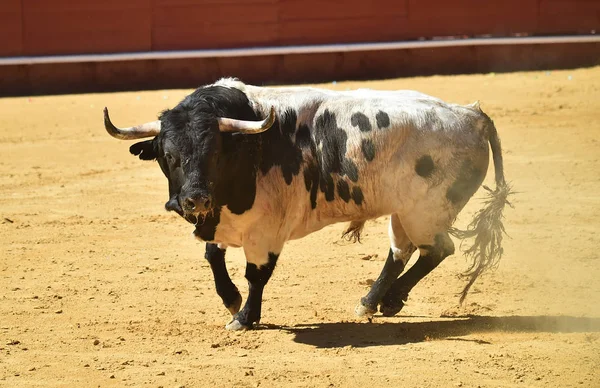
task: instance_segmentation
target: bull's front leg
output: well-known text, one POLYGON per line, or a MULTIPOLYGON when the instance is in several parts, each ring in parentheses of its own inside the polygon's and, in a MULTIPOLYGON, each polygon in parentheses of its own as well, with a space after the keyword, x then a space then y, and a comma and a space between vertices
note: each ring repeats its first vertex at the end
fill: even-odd
POLYGON ((232 281, 228 273, 225 262, 225 254, 226 250, 219 248, 217 244, 207 243, 206 246, 205 257, 211 268, 214 278, 215 285, 217 293, 221 298, 226 308, 227 308, 233 316, 240 310, 242 299, 240 292, 232 281))
POLYGON ((259 322, 261 318, 262 297, 264 288, 271 276, 276 265, 281 248, 274 250, 279 253, 273 253, 273 250, 251 249, 244 247, 247 263, 245 276, 249 284, 249 293, 245 304, 241 311, 234 315, 232 321, 225 326, 229 330, 243 330, 252 328, 253 324, 259 322))

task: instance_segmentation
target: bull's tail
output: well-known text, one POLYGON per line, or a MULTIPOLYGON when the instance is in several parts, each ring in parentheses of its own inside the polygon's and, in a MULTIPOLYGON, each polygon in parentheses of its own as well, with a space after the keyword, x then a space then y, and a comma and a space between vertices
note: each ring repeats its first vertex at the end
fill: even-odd
POLYGON ((470 279, 461 293, 460 302, 462 304, 470 288, 483 271, 497 267, 503 252, 501 244, 505 230, 503 223, 503 211, 506 204, 511 205, 508 201, 508 196, 512 194, 510 186, 505 181, 500 140, 493 122, 490 120, 487 128, 495 171, 496 190, 493 190, 486 186, 482 186, 489 192, 483 208, 479 210, 465 230, 460 230, 453 227, 449 229, 450 234, 460 239, 474 239, 472 244, 463 250, 465 256, 471 260, 470 268, 461 275, 470 279))

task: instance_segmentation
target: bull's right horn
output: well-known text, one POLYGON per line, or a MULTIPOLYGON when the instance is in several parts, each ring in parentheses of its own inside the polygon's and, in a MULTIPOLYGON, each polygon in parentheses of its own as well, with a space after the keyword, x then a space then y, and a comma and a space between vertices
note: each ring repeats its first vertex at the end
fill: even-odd
POLYGON ((219 131, 223 132, 236 132, 248 134, 258 134, 264 132, 273 126, 276 118, 275 108, 271 107, 268 117, 260 121, 250 121, 227 118, 218 118, 219 131))
POLYGON ((130 140, 143 138, 156 136, 160 133, 161 125, 160 120, 146 123, 137 126, 126 128, 118 128, 113 125, 110 119, 106 106, 104 109, 104 122, 105 128, 110 135, 118 139, 125 140, 130 140))

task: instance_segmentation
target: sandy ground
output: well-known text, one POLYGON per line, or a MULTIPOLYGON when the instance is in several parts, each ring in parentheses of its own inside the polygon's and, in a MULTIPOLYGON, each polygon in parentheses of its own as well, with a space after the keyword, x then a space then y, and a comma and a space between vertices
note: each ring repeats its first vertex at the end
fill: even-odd
MULTIPOLYGON (((483 109, 494 119, 504 145, 506 175, 519 193, 513 198, 514 208, 506 211, 505 255, 498 270, 481 278, 461 309, 456 295, 465 283, 456 276, 467 267, 462 254, 453 255, 416 287, 400 316, 365 322, 354 317, 353 308, 381 269, 388 249, 386 218, 368 223, 362 244, 350 244, 339 239, 345 225, 335 225, 287 245, 265 295, 262 324, 258 331, 228 332, 223 328, 230 316, 215 293, 210 270, 203 257, 203 245, 191 238, 191 226, 162 208, 167 196, 166 181, 155 162, 143 162, 128 154, 129 143, 108 137, 102 126, 102 106, 109 105, 115 123, 124 125, 153 119, 160 110, 175 105, 189 90, 0 99, 0 386, 142 386, 184 387, 207 386, 310 386, 537 387, 600 386, 600 155, 600 67, 580 70, 418 78, 324 85, 334 89, 365 87, 385 89, 415 89, 458 103, 482 102, 483 109)), ((244 259, 241 250, 228 251, 229 271, 245 296, 244 259)), ((481 204, 481 190, 456 222, 463 227, 481 204)), ((486 183, 494 182, 491 169, 486 183)))

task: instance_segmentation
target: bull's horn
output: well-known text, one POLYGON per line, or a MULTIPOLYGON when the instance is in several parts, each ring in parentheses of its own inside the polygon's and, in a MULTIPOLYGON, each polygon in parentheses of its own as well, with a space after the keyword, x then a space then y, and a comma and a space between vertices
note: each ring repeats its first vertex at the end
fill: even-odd
POLYGON ((236 132, 248 134, 258 134, 263 132, 269 129, 274 123, 276 116, 274 107, 271 107, 270 113, 268 117, 261 121, 249 121, 226 118, 218 118, 219 130, 222 132, 236 132))
POLYGON ((125 140, 130 140, 149 137, 156 136, 160 133, 161 123, 159 120, 127 128, 118 128, 113 125, 110 119, 106 106, 104 109, 104 122, 105 128, 110 135, 118 139, 125 140))

